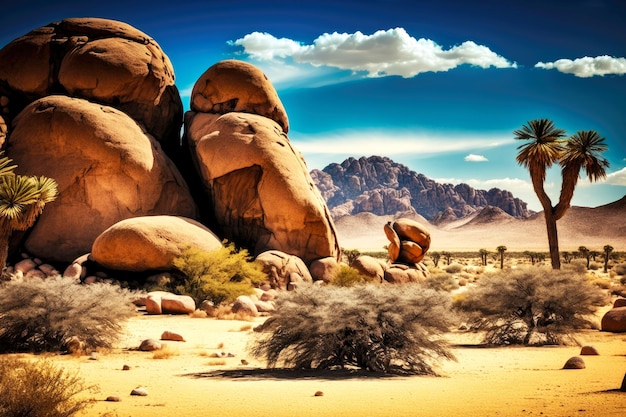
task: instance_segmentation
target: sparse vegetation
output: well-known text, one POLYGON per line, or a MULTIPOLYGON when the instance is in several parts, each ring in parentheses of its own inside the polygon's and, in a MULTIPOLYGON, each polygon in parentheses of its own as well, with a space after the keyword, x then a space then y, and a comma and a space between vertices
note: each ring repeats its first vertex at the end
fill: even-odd
POLYGON ((578 329, 593 327, 591 316, 597 309, 607 303, 607 293, 590 284, 584 273, 552 270, 542 267, 527 267, 483 276, 478 284, 469 290, 465 299, 459 302, 460 308, 474 317, 476 328, 486 332, 485 339, 487 343, 502 345, 511 344, 561 344, 573 339, 573 333, 578 329))
POLYGON ((459 288, 459 284, 453 275, 446 273, 441 274, 432 274, 425 280, 424 285, 426 287, 438 291, 442 291, 449 292, 459 288))
POLYGON ((251 347, 252 354, 267 361, 269 367, 274 367, 278 364, 299 369, 329 369, 354 367, 370 371, 406 374, 435 374, 434 364, 437 360, 454 358, 441 335, 450 327, 450 298, 442 293, 418 285, 386 286, 370 285, 351 287, 321 287, 309 285, 300 287, 295 291, 283 294, 277 300, 277 311, 259 329, 258 336, 251 347))
POLYGON ((237 250, 231 242, 218 250, 211 252, 204 252, 197 249, 187 248, 182 255, 174 260, 175 266, 184 276, 177 280, 173 289, 177 293, 191 296, 199 306, 206 299, 216 306, 234 301, 240 295, 247 295, 253 293, 253 286, 262 283, 266 277, 258 263, 251 261, 247 250, 243 249, 237 250))
POLYGON ((99 284, 83 285, 63 277, 52 277, 44 280, 35 278, 24 281, 5 281, 0 286, 0 351, 62 351, 70 338, 76 338, 83 344, 85 349, 110 348, 123 332, 120 322, 129 318, 135 313, 132 303, 132 294, 127 290, 108 284, 99 284))
POLYGON ((348 287, 369 282, 370 278, 362 274, 357 270, 345 264, 341 264, 337 273, 333 278, 331 282, 332 285, 344 287, 348 287))
POLYGON ((500 263, 500 269, 503 269, 504 267, 504 254, 506 250, 507 252, 507 248, 508 247, 500 245, 502 246, 498 246, 497 249, 496 249, 499 255, 500 263))
POLYGON ((95 388, 86 386, 83 380, 77 376, 57 367, 45 360, 33 362, 10 356, 0 358, 0 414, 4 417, 69 417, 74 416, 92 404, 91 400, 79 397, 80 395, 95 388))
POLYGON ((341 253, 342 251, 342 255, 346 257, 348 266, 349 265, 353 265, 352 264, 359 256, 361 256, 361 252, 357 249, 343 249, 342 247, 341 253))

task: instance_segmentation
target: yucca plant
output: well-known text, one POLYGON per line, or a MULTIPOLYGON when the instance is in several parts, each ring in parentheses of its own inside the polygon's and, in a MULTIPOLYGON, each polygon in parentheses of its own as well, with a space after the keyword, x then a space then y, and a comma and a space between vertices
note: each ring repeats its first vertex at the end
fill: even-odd
POLYGON ((0 267, 5 270, 8 253, 9 240, 14 230, 23 231, 31 227, 42 212, 45 205, 55 199, 57 195, 57 184, 53 179, 42 176, 26 176, 18 175, 13 172, 17 165, 11 165, 12 160, 4 155, 4 152, 0 152, 0 267))

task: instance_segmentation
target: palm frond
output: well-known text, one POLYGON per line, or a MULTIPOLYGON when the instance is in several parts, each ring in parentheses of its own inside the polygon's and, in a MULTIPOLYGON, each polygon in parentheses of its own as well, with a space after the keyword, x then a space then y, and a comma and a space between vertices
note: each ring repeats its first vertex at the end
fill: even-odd
POLYGON ((601 137, 597 131, 591 130, 587 131, 579 131, 570 137, 566 143, 563 155, 559 163, 563 169, 573 169, 578 171, 582 168, 586 172, 587 176, 590 181, 597 181, 606 177, 606 170, 609 166, 608 160, 599 155, 609 149, 605 142, 605 138, 601 137))
POLYGON ((517 140, 525 140, 529 142, 518 146, 519 152, 515 160, 530 171, 531 176, 536 177, 543 182, 545 179, 547 169, 559 160, 564 150, 562 138, 565 136, 565 131, 555 127, 554 123, 548 119, 539 119, 530 121, 520 129, 514 131, 514 138, 517 140))
POLYGON ((4 151, 0 151, 0 176, 9 175, 7 174, 12 174, 17 165, 10 165, 12 161, 13 160, 4 155, 4 151))

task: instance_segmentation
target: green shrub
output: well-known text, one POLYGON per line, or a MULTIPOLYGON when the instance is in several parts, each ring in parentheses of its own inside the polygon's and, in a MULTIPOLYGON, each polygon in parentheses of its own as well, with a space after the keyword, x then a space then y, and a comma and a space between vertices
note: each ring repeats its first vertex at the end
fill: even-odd
POLYGON ((473 287, 468 290, 466 297, 459 302, 459 307, 475 318, 475 329, 486 331, 485 342, 495 344, 561 344, 573 339, 573 333, 578 329, 591 327, 595 324, 591 320, 597 308, 604 306, 608 302, 606 293, 590 283, 583 272, 578 274, 570 272, 535 266, 486 275, 473 287))
POLYGON ((13 357, 2 357, 0 361, 0 415, 4 417, 72 417, 92 404, 91 400, 83 398, 77 398, 81 394, 94 389, 94 387, 86 387, 82 379, 59 368, 44 360, 33 362, 13 357))
POLYGON ((344 264, 341 264, 337 273, 333 278, 331 282, 332 285, 346 287, 354 286, 356 285, 379 280, 377 278, 373 279, 362 274, 356 269, 344 264))
POLYGON ((88 285, 78 284, 70 279, 59 277, 51 277, 44 280, 35 278, 22 281, 5 281, 0 286, 0 351, 61 351, 70 338, 78 338, 87 350, 100 347, 109 348, 117 341, 123 330, 120 322, 129 318, 135 313, 132 303, 132 294, 128 291, 112 285, 100 283, 88 285))
POLYGON ((314 369, 358 368, 370 371, 405 374, 435 374, 434 363, 442 358, 453 359, 442 334, 448 331, 451 324, 450 313, 450 298, 439 292, 414 284, 388 286, 370 285, 343 287, 304 285, 292 292, 284 293, 277 299, 277 311, 259 328, 250 350, 253 355, 266 361, 271 368, 278 364, 299 369, 314 369))
POLYGON ((205 252, 195 249, 189 248, 184 251, 182 255, 174 260, 174 265, 184 275, 178 284, 174 284, 174 289, 177 293, 191 296, 198 306, 204 300, 210 301, 215 305, 234 301, 238 296, 253 293, 253 286, 262 283, 266 278, 261 265, 250 260, 247 250, 243 249, 237 250, 233 244, 227 244, 214 252, 205 252))

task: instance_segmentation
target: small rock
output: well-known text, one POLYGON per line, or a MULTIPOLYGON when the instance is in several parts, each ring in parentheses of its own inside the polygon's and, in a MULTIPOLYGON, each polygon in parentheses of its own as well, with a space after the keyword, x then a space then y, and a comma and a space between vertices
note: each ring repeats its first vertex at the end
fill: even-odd
POLYGON ((139 386, 131 391, 130 395, 135 396, 147 396, 148 394, 146 388, 139 386))
POLYGON ((590 345, 586 346, 583 346, 581 349, 580 355, 599 355, 599 353, 597 349, 593 346, 588 346, 590 345))
POLYGON ((168 331, 164 331, 161 336, 161 340, 178 341, 185 342, 185 340, 182 335, 179 334, 174 332, 168 331))
POLYGON ((124 366, 123 364, 122 370, 127 371, 125 370, 129 370, 131 369, 130 366, 125 364, 124 366))
POLYGON ((563 369, 585 369, 586 367, 584 361, 581 357, 577 356, 576 356, 567 360, 563 367, 563 369))
POLYGON ((121 400, 120 396, 116 395, 110 395, 112 396, 108 396, 105 401, 112 402, 120 402, 121 400))
POLYGON ((98 353, 96 352, 92 352, 90 355, 89 360, 98 360, 98 353))
POLYGON ((620 391, 625 392, 626 392, 626 375, 625 373, 620 389, 620 391))
POLYGON ((249 365, 249 362, 247 360, 243 359, 241 359, 241 364, 244 365, 249 365))
POLYGON ((142 341, 139 347, 140 352, 141 351, 153 351, 158 350, 162 348, 162 344, 158 341, 154 339, 147 339, 142 341))
POLYGON ((324 396, 324 393, 321 391, 316 391, 314 395, 315 397, 319 397, 324 396))
POLYGON ((625 307, 626 305, 626 298, 619 298, 615 300, 613 306, 614 308, 625 307))

